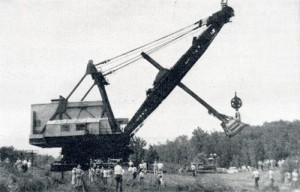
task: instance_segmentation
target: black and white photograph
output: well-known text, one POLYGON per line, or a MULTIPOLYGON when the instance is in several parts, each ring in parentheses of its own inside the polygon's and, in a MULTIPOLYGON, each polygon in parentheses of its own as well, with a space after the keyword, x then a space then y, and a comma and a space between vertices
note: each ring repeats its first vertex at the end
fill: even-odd
POLYGON ((300 192, 300 1, 295 0, 102 0, 0 0, 0 192, 220 192, 300 192))

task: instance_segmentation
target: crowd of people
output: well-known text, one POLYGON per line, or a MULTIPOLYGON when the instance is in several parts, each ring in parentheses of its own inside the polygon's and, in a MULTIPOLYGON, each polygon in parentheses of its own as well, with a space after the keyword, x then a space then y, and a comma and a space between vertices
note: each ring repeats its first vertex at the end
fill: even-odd
MULTIPOLYGON (((119 160, 114 167, 107 167, 99 166, 98 162, 92 162, 88 171, 88 179, 90 184, 94 183, 98 183, 104 185, 109 185, 107 184, 115 185, 116 191, 123 191, 123 178, 125 172, 126 179, 132 187, 137 186, 144 186, 145 182, 146 175, 150 170, 147 163, 142 160, 137 166, 130 160, 128 163, 128 169, 126 172, 123 168, 119 160)), ((251 171, 253 175, 255 188, 259 189, 259 184, 260 178, 262 173, 265 172, 269 179, 270 187, 274 187, 275 179, 277 182, 280 178, 275 178, 279 175, 274 176, 274 171, 277 165, 280 169, 285 160, 281 160, 277 162, 273 160, 266 160, 264 161, 258 161, 258 167, 256 168, 251 167, 247 166, 242 166, 240 171, 251 171)), ((299 178, 299 174, 297 169, 295 169, 291 172, 284 172, 282 180, 286 188, 298 188, 299 178)), ((72 177, 71 180, 71 184, 76 187, 83 187, 83 179, 84 171, 82 170, 80 165, 77 166, 73 168, 71 172, 72 177)), ((153 166, 153 173, 155 177, 155 181, 157 186, 164 186, 163 171, 164 165, 160 162, 154 161, 153 166)), ((21 160, 19 157, 13 165, 19 171, 25 173, 31 168, 32 164, 31 160, 27 159, 21 160)), ((192 163, 191 168, 193 171, 193 176, 195 176, 195 167, 192 163)), ((8 158, 4 160, 4 163, 10 163, 8 158)))
POLYGON ((21 160, 19 157, 15 163, 14 162, 14 167, 19 171, 25 173, 31 168, 32 164, 31 160, 25 159, 21 160))
MULTIPOLYGON (((88 173, 89 184, 96 183, 103 185, 108 185, 108 183, 115 185, 116 191, 123 191, 123 179, 125 171, 121 164, 119 160, 116 165, 112 169, 112 167, 102 167, 100 168, 99 164, 95 163, 91 163, 89 168, 88 173)), ((142 160, 138 166, 135 166, 133 162, 129 160, 128 167, 126 176, 128 177, 127 179, 132 187, 140 185, 139 186, 143 187, 145 183, 145 177, 148 171, 148 167, 147 163, 142 160)), ((83 179, 84 171, 82 170, 80 165, 77 166, 73 168, 71 172, 72 176, 71 180, 71 184, 76 187, 83 187, 83 179)), ((164 185, 163 174, 163 164, 159 162, 159 164, 155 161, 153 165, 153 172, 155 176, 156 184, 160 186, 164 185)))
MULTIPOLYGON (((275 179, 274 172, 274 171, 276 167, 276 161, 274 160, 268 160, 268 159, 264 161, 258 161, 258 168, 252 168, 253 170, 253 176, 255 183, 255 188, 259 188, 259 184, 260 176, 261 172, 267 171, 268 177, 270 183, 270 187, 273 188, 274 188, 275 179)), ((288 171, 284 173, 283 178, 285 187, 289 188, 291 187, 295 189, 298 188, 299 176, 297 169, 295 169, 291 172, 288 172, 288 171)), ((278 168, 282 168, 281 167, 284 162, 284 160, 280 160, 277 162, 278 168)))

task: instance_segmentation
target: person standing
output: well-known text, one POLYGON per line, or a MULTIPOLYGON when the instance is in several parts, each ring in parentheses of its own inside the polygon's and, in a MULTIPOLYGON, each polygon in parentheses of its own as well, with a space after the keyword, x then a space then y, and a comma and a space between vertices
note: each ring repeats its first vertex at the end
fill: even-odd
POLYGON ((258 182, 260 178, 260 174, 258 169, 255 169, 253 172, 253 174, 255 182, 255 188, 258 189, 259 187, 259 186, 258 182))
POLYGON ((10 164, 10 159, 8 157, 3 161, 7 164, 10 164))
POLYGON ((100 179, 102 182, 103 184, 104 182, 104 178, 103 180, 104 176, 104 170, 105 170, 103 166, 102 166, 100 170, 100 179))
POLYGON ((137 169, 134 165, 132 168, 132 186, 135 186, 136 184, 137 170, 137 169))
POLYGON ((143 169, 145 172, 147 169, 147 165, 144 161, 143 159, 139 165, 139 169, 143 169))
POLYGON ((289 187, 290 185, 291 174, 289 172, 285 172, 284 178, 284 182, 286 187, 289 187))
POLYGON ((17 162, 16 160, 15 166, 16 166, 18 171, 22 171, 22 162, 20 158, 18 158, 17 162))
POLYGON ((147 173, 148 169, 148 165, 147 162, 144 161, 143 165, 145 173, 147 173))
POLYGON ((107 185, 108 171, 106 168, 104 168, 103 173, 103 184, 106 185, 107 185))
POLYGON ((262 171, 263 170, 262 166, 263 168, 263 162, 262 161, 258 161, 258 169, 262 171))
POLYGON ((122 192, 122 185, 123 177, 122 179, 124 171, 120 163, 120 161, 118 161, 116 166, 114 167, 114 171, 116 183, 116 190, 117 192, 119 188, 120 190, 120 192, 122 192))
POLYGON ((27 164, 28 169, 30 169, 32 165, 32 163, 30 159, 27 164))
POLYGON ((113 172, 113 167, 111 168, 110 166, 107 170, 107 180, 109 184, 110 182, 110 185, 113 185, 114 181, 112 178, 113 173, 114 171, 113 172))
POLYGON ((196 175, 196 166, 193 164, 191 164, 191 168, 194 178, 196 175))
POLYGON ((163 179, 163 174, 160 170, 157 174, 157 182, 159 186, 162 186, 164 184, 163 179))
POLYGON ((71 180, 71 184, 74 185, 75 185, 76 181, 76 167, 74 167, 71 172, 72 175, 71 180))
POLYGON ((159 162, 157 165, 158 169, 158 171, 163 171, 163 167, 164 167, 163 163, 159 162))
POLYGON ((81 187, 83 185, 82 178, 83 174, 83 170, 82 170, 80 165, 78 165, 76 169, 76 185, 77 187, 81 187))
POLYGON ((128 165, 130 166, 128 167, 133 167, 134 164, 130 159, 128 165))
POLYGON ((271 184, 271 187, 274 187, 274 172, 272 168, 271 167, 268 173, 271 184))
POLYGON ((153 171, 155 175, 157 174, 158 170, 158 165, 156 161, 154 161, 153 167, 153 171))
POLYGON ((19 164, 22 164, 22 160, 21 162, 20 158, 18 158, 14 165, 17 167, 19 164))
POLYGON ((292 173, 292 186, 295 190, 298 186, 298 176, 299 176, 296 169, 294 169, 294 171, 292 173))
POLYGON ((89 169, 89 179, 90 183, 93 183, 94 182, 95 170, 92 165, 89 169))
POLYGON ((96 179, 97 177, 96 182, 100 182, 101 180, 101 168, 100 170, 99 166, 97 166, 95 171, 96 177, 96 179))
POLYGON ((24 173, 27 172, 28 167, 27 163, 28 163, 26 159, 24 159, 22 163, 22 169, 24 173))
POLYGON ((142 185, 144 185, 144 180, 145 174, 143 169, 140 169, 139 175, 140 185, 144 186, 142 185))

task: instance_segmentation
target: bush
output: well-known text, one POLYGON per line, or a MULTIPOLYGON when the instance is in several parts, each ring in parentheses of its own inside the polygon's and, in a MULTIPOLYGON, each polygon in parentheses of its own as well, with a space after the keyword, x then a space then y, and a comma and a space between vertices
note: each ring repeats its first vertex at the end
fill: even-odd
POLYGON ((286 159, 282 165, 280 170, 282 179, 283 182, 284 178, 284 174, 287 172, 292 173, 294 169, 300 170, 298 169, 300 168, 299 165, 298 158, 296 157, 290 157, 286 159))
POLYGON ((189 187, 188 185, 187 185, 180 184, 176 185, 175 189, 177 190, 175 191, 188 191, 189 187))
POLYGON ((290 172, 291 172, 295 169, 297 168, 297 164, 293 158, 287 158, 282 165, 281 169, 281 173, 290 172))
POLYGON ((182 166, 174 163, 164 163, 164 168, 163 169, 168 173, 178 173, 178 171, 181 167, 182 169, 182 166))
POLYGON ((263 191, 266 192, 280 192, 280 190, 278 186, 273 186, 269 185, 271 186, 267 186, 263 188, 263 191))
POLYGON ((7 185, 1 182, 0 185, 0 192, 9 192, 9 189, 7 185))
POLYGON ((225 184, 221 182, 216 181, 215 183, 205 183, 197 181, 198 182, 187 184, 177 184, 175 187, 174 191, 178 191, 195 192, 230 192, 235 190, 232 187, 228 186, 225 184))
POLYGON ((19 186, 20 191, 25 192, 40 192, 44 190, 45 190, 45 184, 41 181, 39 179, 33 178, 27 179, 29 178, 25 178, 20 181, 19 186))

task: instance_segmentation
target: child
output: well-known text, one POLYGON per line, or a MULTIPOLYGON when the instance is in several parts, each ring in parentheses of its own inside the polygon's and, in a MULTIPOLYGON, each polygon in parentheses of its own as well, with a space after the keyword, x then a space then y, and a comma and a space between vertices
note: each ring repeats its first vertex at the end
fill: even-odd
POLYGON ((157 175, 157 182, 159 186, 162 186, 164 184, 163 179, 163 174, 160 170, 157 175))
POLYGON ((140 181, 140 185, 143 185, 144 184, 144 180, 145 174, 143 169, 140 169, 139 176, 140 181))
POLYGON ((132 186, 135 186, 136 182, 137 173, 137 169, 134 165, 132 168, 132 186))

